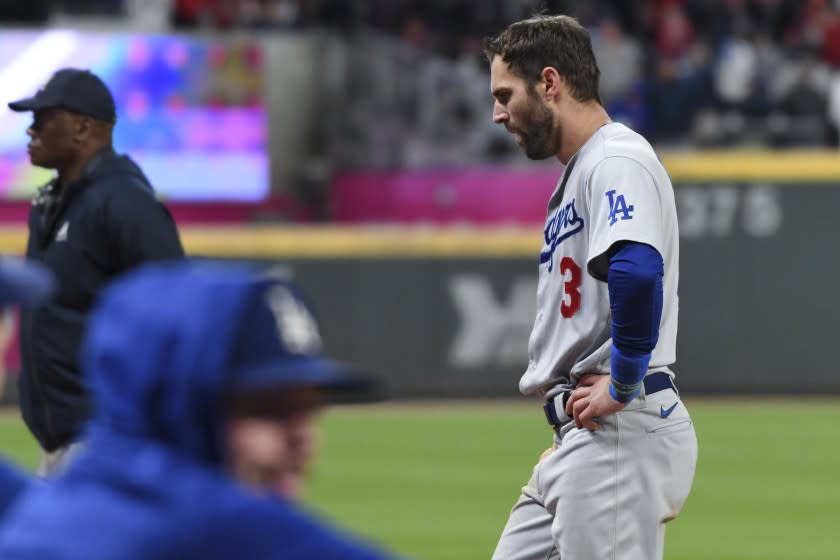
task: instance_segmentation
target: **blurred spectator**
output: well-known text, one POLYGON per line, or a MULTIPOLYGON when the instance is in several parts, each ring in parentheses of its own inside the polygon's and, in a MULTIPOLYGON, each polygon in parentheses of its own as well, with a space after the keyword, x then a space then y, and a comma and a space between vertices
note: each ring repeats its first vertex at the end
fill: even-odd
POLYGON ((601 71, 600 90, 602 101, 607 105, 625 95, 629 93, 631 87, 641 74, 642 68, 642 53, 638 42, 626 36, 616 20, 608 16, 601 22, 597 34, 593 35, 594 41, 593 48, 601 71))
POLYGON ((728 109, 745 109, 750 106, 759 103, 760 91, 758 64, 758 57, 754 43, 746 38, 738 37, 732 37, 721 48, 715 71, 715 90, 722 105, 728 109))
POLYGON ((776 105, 777 110, 784 115, 785 126, 779 139, 776 143, 784 145, 815 146, 825 145, 829 139, 829 131, 827 118, 829 100, 827 95, 830 77, 828 72, 819 63, 815 57, 805 55, 792 71, 792 82, 776 105))
POLYGON ((678 59, 687 54, 693 43, 695 36, 693 27, 686 14, 681 4, 674 2, 668 2, 659 16, 656 34, 656 48, 660 56, 671 59, 678 59))
MULTIPOLYGON (((50 7, 55 11, 69 13, 76 15, 95 15, 116 16, 124 13, 125 7, 124 0, 53 0, 50 7)), ((22 4, 29 3, 28 2, 19 2, 22 4)))
POLYGON ((174 22, 176 26, 193 27, 208 27, 225 28, 231 26, 237 18, 237 14, 242 13, 244 20, 250 17, 250 2, 238 2, 234 0, 177 0, 174 9, 174 22))
POLYGON ((821 29, 822 57, 825 62, 834 69, 840 68, 840 14, 836 8, 827 9, 823 12, 821 29))
POLYGON ((611 70, 602 72, 601 95, 615 119, 628 121, 655 141, 682 144, 699 142, 703 145, 775 144, 811 144, 824 133, 798 134, 812 126, 817 115, 831 123, 828 72, 840 68, 840 2, 826 0, 482 0, 177 0, 176 21, 182 25, 228 27, 283 27, 322 26, 341 31, 350 43, 344 62, 353 67, 363 67, 364 78, 342 68, 333 70, 345 79, 329 94, 338 113, 328 120, 339 134, 326 134, 332 145, 331 154, 339 166, 378 167, 445 164, 452 157, 501 160, 516 152, 504 148, 472 107, 484 101, 471 82, 475 76, 463 72, 465 60, 480 59, 475 47, 482 38, 539 10, 572 15, 592 30, 594 48, 600 65, 611 70), (799 69, 802 49, 819 56, 804 74, 799 69), (460 128, 461 134, 451 134, 450 128, 460 128), (360 30, 367 36, 362 47, 360 30))
POLYGON ((651 114, 650 118, 653 124, 648 134, 661 143, 675 143, 690 128, 693 114, 688 108, 685 100, 691 98, 690 84, 679 75, 677 63, 666 58, 659 58, 656 68, 655 74, 650 81, 648 96, 648 104, 651 114))
POLYGON ((49 8, 47 0, 0 0, 0 21, 8 23, 33 23, 37 24, 46 22, 49 15, 49 8))
POLYGON ((828 87, 827 101, 828 123, 829 128, 828 132, 829 138, 829 145, 836 147, 840 145, 840 73, 834 73, 830 80, 828 87))

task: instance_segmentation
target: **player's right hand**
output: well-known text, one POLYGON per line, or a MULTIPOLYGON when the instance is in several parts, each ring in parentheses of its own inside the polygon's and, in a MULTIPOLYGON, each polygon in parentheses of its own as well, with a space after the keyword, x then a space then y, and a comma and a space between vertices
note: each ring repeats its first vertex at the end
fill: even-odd
POLYGON ((591 431, 596 431, 599 426, 595 419, 621 410, 626 406, 614 400, 609 393, 610 375, 588 375, 581 379, 577 386, 568 399, 565 413, 574 418, 577 428, 585 428, 591 431))

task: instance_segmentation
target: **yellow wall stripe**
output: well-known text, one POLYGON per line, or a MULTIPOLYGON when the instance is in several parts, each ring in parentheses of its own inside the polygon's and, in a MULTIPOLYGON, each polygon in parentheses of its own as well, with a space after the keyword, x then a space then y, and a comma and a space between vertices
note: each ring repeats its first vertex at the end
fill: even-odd
POLYGON ((0 253, 7 254, 22 254, 25 252, 26 242, 28 235, 28 231, 25 225, 20 226, 0 226, 0 253))
MULTIPOLYGON (((440 229, 409 227, 347 227, 261 226, 196 227, 186 226, 180 228, 184 246, 189 254, 218 257, 247 258, 324 258, 475 257, 513 257, 524 256, 536 258, 541 245, 542 233, 541 228, 484 228, 466 229, 456 228, 440 229)), ((24 251, 27 233, 25 228, 0 228, 0 252, 20 254, 24 251)))
POLYGON ((439 229, 403 227, 383 228, 348 227, 259 227, 214 229, 200 228, 183 228, 182 235, 185 246, 190 253, 199 255, 304 258, 424 257, 454 257, 458 256, 493 257, 528 255, 535 258, 541 246, 541 230, 533 228, 521 229, 502 228, 482 229, 439 229))
POLYGON ((673 181, 677 182, 696 181, 749 181, 794 182, 800 183, 819 182, 840 183, 840 151, 826 151, 786 150, 777 152, 764 150, 748 151, 739 151, 708 151, 662 152, 662 160, 673 181))

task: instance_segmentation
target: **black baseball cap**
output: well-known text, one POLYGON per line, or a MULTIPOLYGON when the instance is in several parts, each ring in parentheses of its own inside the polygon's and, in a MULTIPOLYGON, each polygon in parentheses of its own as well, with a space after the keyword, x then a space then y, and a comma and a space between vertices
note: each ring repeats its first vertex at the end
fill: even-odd
POLYGON ((9 103, 9 108, 18 112, 39 110, 58 107, 89 116, 104 121, 114 123, 116 119, 116 110, 114 100, 108 88, 100 78, 88 70, 69 68, 65 68, 55 72, 43 88, 39 90, 34 96, 9 103))
POLYGON ((0 256, 0 306, 17 304, 26 305, 35 305, 46 299, 52 292, 54 288, 54 280, 50 272, 43 266, 31 261, 9 256, 0 256))

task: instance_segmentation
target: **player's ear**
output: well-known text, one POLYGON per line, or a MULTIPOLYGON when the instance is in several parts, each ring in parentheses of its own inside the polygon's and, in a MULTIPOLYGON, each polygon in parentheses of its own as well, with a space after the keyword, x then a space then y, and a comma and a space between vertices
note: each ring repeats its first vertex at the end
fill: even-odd
POLYGON ((561 93, 564 81, 555 68, 549 66, 544 68, 543 69, 540 74, 540 82, 538 91, 544 98, 547 101, 554 99, 561 93))

